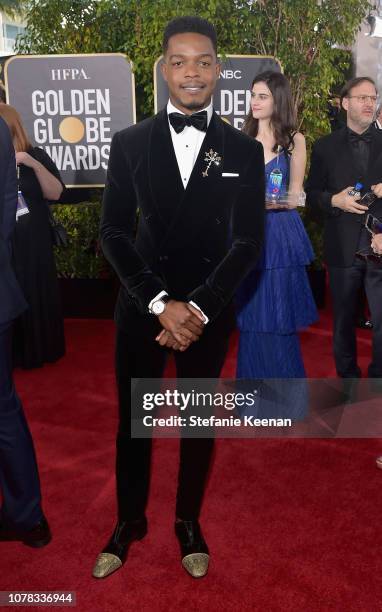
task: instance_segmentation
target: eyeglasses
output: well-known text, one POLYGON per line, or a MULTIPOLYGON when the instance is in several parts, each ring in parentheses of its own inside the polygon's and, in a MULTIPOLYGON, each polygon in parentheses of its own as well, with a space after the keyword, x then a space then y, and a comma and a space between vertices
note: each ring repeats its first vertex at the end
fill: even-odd
POLYGON ((358 100, 361 103, 365 103, 370 100, 370 103, 371 101, 374 105, 377 101, 377 96, 361 95, 357 95, 359 96, 348 96, 349 99, 353 98, 358 100))

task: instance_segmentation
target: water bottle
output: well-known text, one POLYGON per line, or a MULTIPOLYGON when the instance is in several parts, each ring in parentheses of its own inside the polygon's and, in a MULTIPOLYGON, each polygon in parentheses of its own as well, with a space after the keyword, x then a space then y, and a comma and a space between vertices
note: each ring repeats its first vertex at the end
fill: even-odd
POLYGON ((272 170, 269 176, 266 187, 266 200, 271 202, 279 200, 281 195, 282 183, 283 175, 281 170, 277 167, 272 170))
POLYGON ((353 188, 348 192, 348 195, 353 196, 355 196, 355 198, 360 198, 361 194, 361 191, 363 187, 363 184, 359 182, 357 182, 353 188))

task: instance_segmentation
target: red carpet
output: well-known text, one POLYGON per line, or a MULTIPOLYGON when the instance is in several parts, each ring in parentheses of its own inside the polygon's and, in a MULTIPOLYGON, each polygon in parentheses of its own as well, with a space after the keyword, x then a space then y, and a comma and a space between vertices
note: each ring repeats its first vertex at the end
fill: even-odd
MULTIPOLYGON (((382 611, 382 586, 379 573, 382 539, 378 525, 381 505, 382 472, 375 468, 375 457, 382 449, 382 444, 375 440, 219 440, 202 518, 202 522, 212 555, 209 576, 196 582, 180 567, 177 544, 173 531, 173 519, 177 461, 177 441, 162 440, 155 442, 153 476, 148 514, 149 533, 146 539, 132 546, 127 564, 113 576, 104 581, 91 579, 91 569, 96 556, 112 529, 115 511, 113 466, 116 413, 113 367, 113 322, 104 320, 66 320, 68 354, 60 363, 34 371, 17 373, 17 383, 36 443, 44 495, 44 507, 54 534, 53 542, 43 550, 32 550, 18 543, 1 544, 0 590, 71 590, 77 592, 77 611, 200 610, 311 611, 382 611)), ((329 313, 321 313, 321 322, 302 335, 303 350, 308 373, 311 377, 333 376, 329 313)), ((365 369, 370 351, 370 332, 360 332, 360 363, 365 369)), ((225 376, 234 376, 235 342, 223 372, 225 376)))

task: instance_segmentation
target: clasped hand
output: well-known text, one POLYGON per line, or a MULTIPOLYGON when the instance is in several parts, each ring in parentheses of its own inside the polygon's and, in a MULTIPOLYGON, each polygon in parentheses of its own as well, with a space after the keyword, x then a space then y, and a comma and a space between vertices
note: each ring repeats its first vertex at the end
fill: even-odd
POLYGON ((189 347, 191 343, 197 341, 203 332, 204 324, 204 319, 203 314, 189 303, 171 300, 167 304, 164 312, 158 317, 163 329, 156 338, 160 345, 175 350, 184 351, 189 347))

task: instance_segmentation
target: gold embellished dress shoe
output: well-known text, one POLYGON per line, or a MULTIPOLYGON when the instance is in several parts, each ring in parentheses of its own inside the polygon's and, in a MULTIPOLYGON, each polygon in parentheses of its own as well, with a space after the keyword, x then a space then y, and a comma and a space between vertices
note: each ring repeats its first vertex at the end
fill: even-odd
POLYGON ((187 572, 194 578, 201 578, 207 574, 209 563, 209 550, 207 545, 201 532, 200 526, 198 521, 185 521, 177 520, 175 523, 175 532, 179 542, 180 546, 182 561, 182 565, 187 572))
POLYGON ((118 522, 110 539, 106 546, 98 556, 91 575, 96 578, 105 578, 120 568, 125 562, 129 548, 132 542, 140 540, 144 538, 147 532, 147 521, 145 517, 135 521, 130 521, 126 522, 122 521, 118 522))

